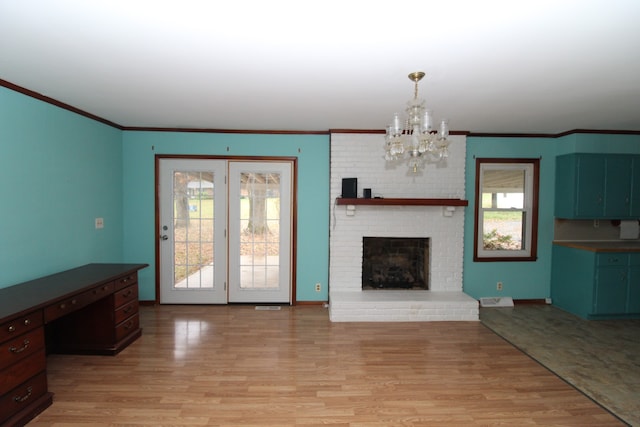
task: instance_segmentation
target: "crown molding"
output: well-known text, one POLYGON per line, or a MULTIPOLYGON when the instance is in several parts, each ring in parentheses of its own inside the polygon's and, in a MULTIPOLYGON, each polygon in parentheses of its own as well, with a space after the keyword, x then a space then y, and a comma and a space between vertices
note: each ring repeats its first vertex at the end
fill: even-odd
POLYGON ((80 109, 42 94, 12 83, 2 79, 0 79, 0 86, 4 87, 41 101, 80 115, 107 125, 121 130, 124 128, 118 124, 80 109))

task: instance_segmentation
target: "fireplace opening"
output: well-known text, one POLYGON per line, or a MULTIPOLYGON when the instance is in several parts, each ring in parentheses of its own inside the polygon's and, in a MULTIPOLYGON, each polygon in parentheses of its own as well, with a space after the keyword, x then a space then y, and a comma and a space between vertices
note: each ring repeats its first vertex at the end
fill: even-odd
POLYGON ((429 238, 370 237, 363 237, 362 284, 362 290, 392 289, 429 290, 429 238))

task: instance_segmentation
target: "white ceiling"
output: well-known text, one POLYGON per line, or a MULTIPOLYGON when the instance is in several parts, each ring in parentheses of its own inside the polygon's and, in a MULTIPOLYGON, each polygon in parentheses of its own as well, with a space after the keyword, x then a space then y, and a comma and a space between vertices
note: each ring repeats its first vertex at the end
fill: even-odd
POLYGON ((413 84, 406 76, 413 71, 427 72, 419 91, 437 118, 448 117, 453 130, 496 133, 556 133, 576 129, 640 130, 640 0, 483 0, 394 1, 320 0, 222 1, 172 0, 0 0, 0 78, 127 127, 164 127, 226 129, 324 131, 331 129, 382 129, 413 95, 413 84))

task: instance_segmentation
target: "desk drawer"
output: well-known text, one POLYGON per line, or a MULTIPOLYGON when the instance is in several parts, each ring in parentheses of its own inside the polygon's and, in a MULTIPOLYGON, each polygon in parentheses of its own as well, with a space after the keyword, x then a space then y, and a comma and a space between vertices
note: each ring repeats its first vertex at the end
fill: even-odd
POLYGON ((5 342, 0 346, 0 368, 8 366, 25 358, 35 353, 36 351, 45 347, 44 332, 44 328, 40 327, 13 339, 5 342))
POLYGON ((139 329, 139 318, 138 313, 130 318, 121 323, 116 326, 115 335, 115 341, 117 342, 121 340, 131 333, 139 329))
POLYGON ((122 322, 133 315, 138 313, 138 301, 137 299, 119 308, 115 312, 115 323, 118 324, 122 322))
POLYGON ((28 315, 3 323, 0 327, 0 342, 3 342, 8 339, 14 338, 26 332, 42 325, 43 320, 41 311, 37 311, 28 315))
POLYGON ((116 309, 132 301, 138 301, 138 287, 136 283, 132 285, 115 292, 114 297, 114 306, 116 309))
POLYGON ((135 283, 137 283, 138 279, 137 272, 122 277, 118 279, 116 279, 115 284, 115 290, 119 290, 123 288, 131 285, 135 283))
POLYGON ((45 323, 48 323, 67 314, 77 310, 91 303, 103 298, 113 292, 114 288, 115 282, 109 282, 59 302, 46 307, 44 311, 44 317, 45 323))
POLYGON ((44 347, 31 355, 25 358, 19 363, 10 366, 0 372, 0 395, 3 395, 7 392, 15 388, 37 374, 45 370, 46 366, 45 352, 44 347))
POLYGON ((47 377, 45 372, 41 372, 17 387, 11 390, 6 394, 0 397, 0 423, 29 405, 35 400, 47 392, 47 377))

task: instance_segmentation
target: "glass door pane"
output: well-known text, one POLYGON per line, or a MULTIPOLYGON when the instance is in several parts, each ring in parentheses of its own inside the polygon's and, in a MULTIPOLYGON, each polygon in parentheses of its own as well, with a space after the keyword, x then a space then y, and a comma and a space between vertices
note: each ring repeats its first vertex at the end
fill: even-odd
POLYGON ((241 184, 239 233, 240 237, 240 287, 244 289, 273 288, 277 289, 280 285, 279 281, 280 207, 280 173, 265 173, 243 172, 239 175, 241 184))
POLYGON ((291 296, 291 207, 291 180, 292 162, 230 162, 229 167, 229 302, 290 302, 291 296))
POLYGON ((174 212, 173 216, 174 232, 174 287, 194 289, 203 288, 212 288, 214 283, 215 259, 214 232, 213 176, 212 172, 204 172, 174 171, 174 212))

